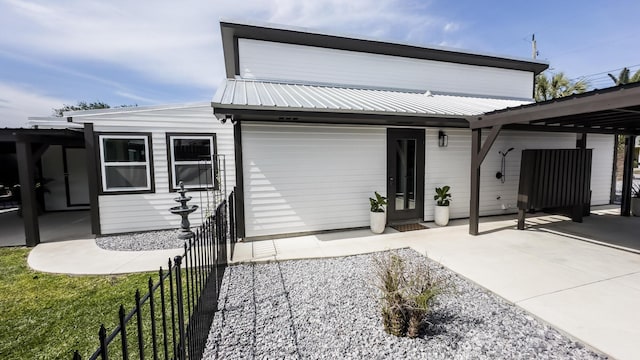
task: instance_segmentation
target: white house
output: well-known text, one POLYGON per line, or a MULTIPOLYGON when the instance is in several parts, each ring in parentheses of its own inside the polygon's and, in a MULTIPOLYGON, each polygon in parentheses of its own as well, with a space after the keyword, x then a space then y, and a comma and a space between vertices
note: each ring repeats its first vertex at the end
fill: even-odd
MULTIPOLYGON (((350 37, 305 29, 252 23, 223 21, 221 28, 227 78, 219 88, 211 104, 217 117, 234 122, 236 151, 236 179, 238 190, 239 234, 247 239, 369 226, 368 199, 376 190, 389 197, 388 222, 432 220, 434 216, 433 188, 449 184, 452 189, 451 215, 455 218, 469 217, 470 192, 471 132, 467 118, 496 110, 531 103, 535 76, 549 66, 544 62, 446 48, 387 42, 376 39, 350 37)), ((522 149, 576 148, 576 134, 513 131, 503 130, 481 167, 480 216, 515 212, 522 149)), ((591 183, 591 205, 608 204, 610 199, 614 135, 590 135, 586 146, 594 150, 591 183)))
POLYGON ((192 224, 197 225, 207 211, 215 209, 214 201, 221 201, 220 195, 235 185, 233 126, 215 121, 209 103, 117 108, 64 113, 65 122, 49 118, 30 118, 30 124, 38 129, 53 128, 73 129, 84 133, 84 146, 50 145, 42 155, 42 177, 48 180, 49 193, 45 193, 45 209, 51 211, 86 209, 91 211, 93 232, 98 235, 175 228, 179 227, 180 218, 167 210, 179 204, 174 201, 179 181, 183 181, 193 199, 189 204, 199 205, 199 210, 190 216, 192 224))

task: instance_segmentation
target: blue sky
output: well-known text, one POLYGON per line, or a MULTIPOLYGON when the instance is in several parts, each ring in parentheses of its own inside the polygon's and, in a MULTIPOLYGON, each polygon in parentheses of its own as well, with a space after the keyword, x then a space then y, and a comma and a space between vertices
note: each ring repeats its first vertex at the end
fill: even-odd
POLYGON ((113 106, 128 104, 148 105, 205 101, 210 100, 224 75, 218 20, 222 18, 257 21, 312 28, 328 31, 426 45, 438 45, 519 57, 531 57, 531 34, 536 34, 540 59, 550 62, 552 72, 564 71, 571 79, 586 76, 594 87, 603 88, 611 85, 606 72, 618 73, 623 66, 640 69, 640 52, 636 46, 640 33, 637 16, 640 11, 640 1, 513 1, 321 0, 278 0, 190 1, 140 0, 80 1, 58 0, 30 1, 0 0, 0 127, 23 126, 29 116, 49 116, 55 107, 80 101, 103 101, 113 106))

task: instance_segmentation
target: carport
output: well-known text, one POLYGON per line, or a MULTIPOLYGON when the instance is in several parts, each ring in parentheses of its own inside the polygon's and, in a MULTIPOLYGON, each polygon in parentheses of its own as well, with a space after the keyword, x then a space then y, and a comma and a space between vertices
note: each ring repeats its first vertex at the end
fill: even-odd
POLYGON ((50 145, 85 146, 85 131, 81 129, 0 129, 0 142, 14 143, 17 158, 21 199, 22 216, 26 246, 32 247, 40 243, 40 229, 38 217, 36 191, 28 191, 24 189, 36 189, 36 164, 50 145))
POLYGON ((481 116, 468 118, 472 133, 471 190, 469 229, 471 235, 479 235, 480 166, 502 129, 528 131, 557 132, 568 132, 577 134, 576 148, 586 148, 586 141, 588 134, 608 134, 625 136, 625 148, 621 211, 621 215, 630 216, 631 185, 633 178, 633 153, 636 136, 640 134, 640 83, 635 83, 593 91, 568 97, 490 112, 481 116), (482 132, 484 128, 488 133, 486 140, 482 144, 482 132))

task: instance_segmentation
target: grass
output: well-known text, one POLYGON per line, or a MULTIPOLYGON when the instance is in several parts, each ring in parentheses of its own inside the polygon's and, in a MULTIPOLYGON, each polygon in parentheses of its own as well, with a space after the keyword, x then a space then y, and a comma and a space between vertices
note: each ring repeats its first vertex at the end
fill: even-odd
POLYGON ((133 307, 135 290, 139 288, 142 294, 147 293, 147 283, 150 275, 157 283, 157 275, 148 273, 111 276, 74 276, 44 273, 31 270, 27 264, 28 248, 6 248, 0 250, 0 359, 70 359, 77 348, 85 359, 95 351, 98 345, 98 327, 103 322, 109 333, 117 323, 117 312, 121 303, 127 311, 133 307))

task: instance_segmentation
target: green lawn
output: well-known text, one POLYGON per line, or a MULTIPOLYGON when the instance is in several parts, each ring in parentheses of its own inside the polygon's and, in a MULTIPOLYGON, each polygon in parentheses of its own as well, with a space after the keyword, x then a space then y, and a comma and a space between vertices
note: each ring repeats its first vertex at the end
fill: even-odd
POLYGON ((74 276, 42 273, 29 269, 26 260, 30 249, 20 248, 0 248, 0 359, 71 359, 73 350, 78 349, 85 359, 98 347, 97 335, 99 324, 104 323, 110 333, 117 321, 117 313, 120 304, 124 304, 127 311, 134 305, 134 292, 139 287, 142 294, 146 293, 148 277, 152 275, 157 283, 157 274, 136 274, 112 276, 74 276))

